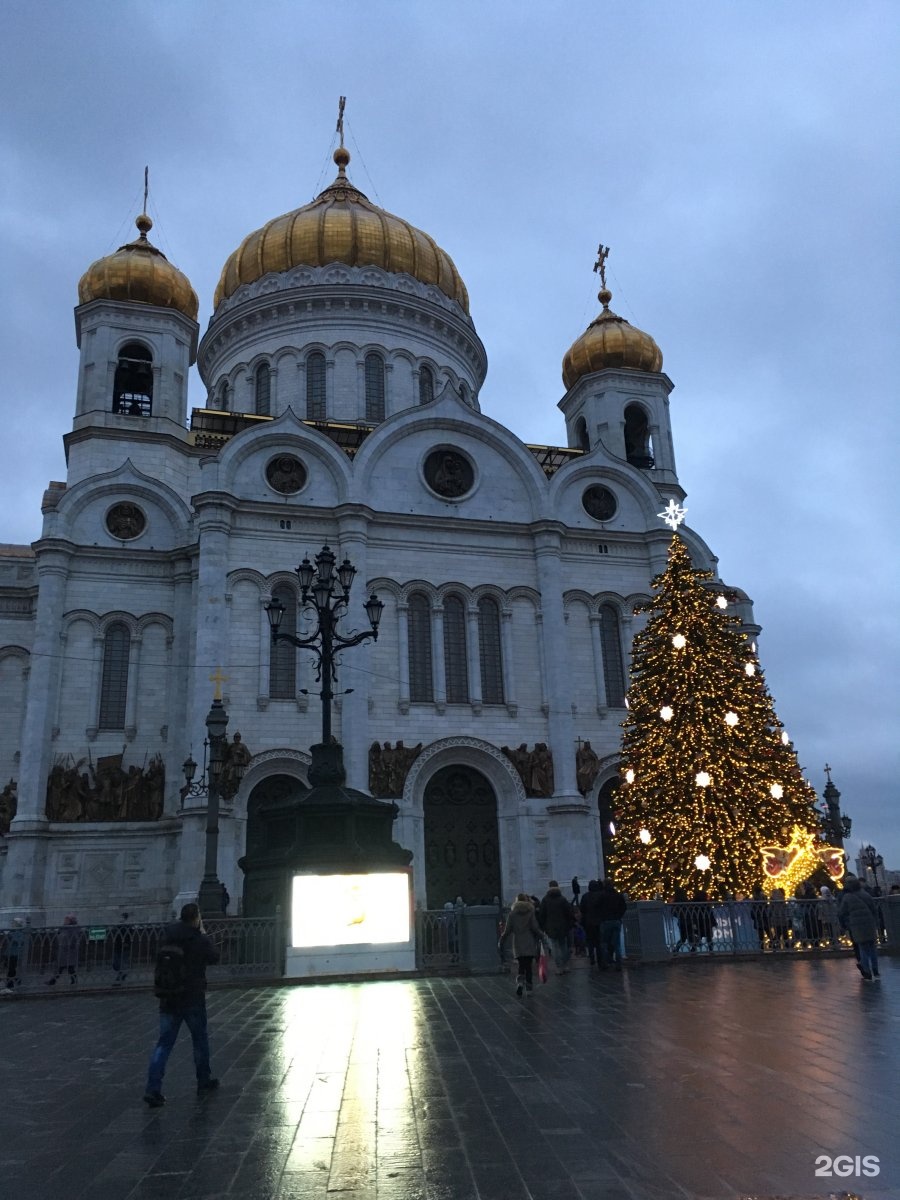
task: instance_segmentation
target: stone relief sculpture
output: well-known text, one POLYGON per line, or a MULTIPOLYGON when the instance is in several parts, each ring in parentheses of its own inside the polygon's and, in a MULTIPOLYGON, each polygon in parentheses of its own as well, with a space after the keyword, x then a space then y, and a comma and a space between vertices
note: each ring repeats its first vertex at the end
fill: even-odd
POLYGON ((554 793, 554 775, 552 754, 546 743, 538 742, 530 752, 524 742, 514 749, 504 746, 500 750, 513 764, 523 783, 527 796, 531 798, 551 798, 554 793))
POLYGON ((122 765, 123 753, 99 758, 96 765, 89 758, 76 760, 70 755, 58 756, 48 776, 46 806, 46 815, 50 821, 62 823, 130 821, 155 821, 163 814, 165 784, 165 765, 159 753, 140 767, 133 763, 126 771, 122 765))
POLYGON ((17 806, 17 782, 11 778, 0 792, 0 836, 7 835, 12 819, 16 816, 17 806))
POLYGON ((589 793, 600 769, 600 762, 598 757, 591 747, 591 743, 588 739, 576 750, 576 779, 579 792, 585 796, 589 793))
POLYGON ((252 757, 252 753, 242 740, 240 732, 235 732, 232 742, 226 746, 221 781, 221 794, 224 799, 228 800, 233 798, 239 789, 242 776, 252 757))
POLYGON ((407 776, 412 764, 424 748, 421 742, 414 747, 406 748, 399 739, 394 747, 387 741, 380 745, 375 741, 370 748, 369 757, 369 789, 375 798, 398 798, 402 795, 407 776))

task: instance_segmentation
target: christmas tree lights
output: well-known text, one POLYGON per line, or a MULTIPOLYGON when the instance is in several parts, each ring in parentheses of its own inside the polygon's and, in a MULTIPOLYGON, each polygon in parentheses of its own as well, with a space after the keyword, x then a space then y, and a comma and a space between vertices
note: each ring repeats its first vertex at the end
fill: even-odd
POLYGON ((622 777, 611 866, 617 886, 636 899, 647 899, 661 891, 671 900, 678 888, 692 895, 700 888, 711 894, 749 893, 756 883, 787 887, 801 858, 809 876, 818 863, 816 795, 802 774, 793 748, 775 712, 756 653, 756 647, 740 629, 741 621, 720 604, 721 596, 703 584, 713 575, 693 568, 684 541, 674 533, 666 569, 654 582, 655 598, 640 610, 651 614, 646 628, 635 637, 622 756, 622 777))

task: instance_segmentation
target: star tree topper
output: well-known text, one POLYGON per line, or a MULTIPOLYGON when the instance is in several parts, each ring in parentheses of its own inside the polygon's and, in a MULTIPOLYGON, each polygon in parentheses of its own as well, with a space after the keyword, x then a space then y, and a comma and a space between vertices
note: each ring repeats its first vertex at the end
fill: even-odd
POLYGON ((674 499, 671 498, 665 510, 657 515, 675 532, 678 526, 685 520, 687 509, 678 505, 674 499))

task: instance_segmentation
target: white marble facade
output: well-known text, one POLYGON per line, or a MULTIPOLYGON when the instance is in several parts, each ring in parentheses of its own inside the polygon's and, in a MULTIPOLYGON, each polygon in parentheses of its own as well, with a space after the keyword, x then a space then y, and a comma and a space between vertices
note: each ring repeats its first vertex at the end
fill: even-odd
MULTIPOLYGON (((669 533, 657 515, 670 498, 684 499, 675 470, 666 375, 615 364, 582 375, 559 401, 561 454, 529 446, 479 407, 487 356, 465 308, 443 290, 406 272, 337 263, 267 273, 219 302, 203 338, 191 316, 164 304, 100 295, 75 309, 81 359, 73 428, 66 436, 68 476, 45 492, 42 529, 32 546, 0 546, 0 785, 15 779, 18 811, 0 846, 0 924, 17 914, 56 924, 70 910, 86 921, 159 918, 196 891, 202 874, 206 810, 202 800, 181 802, 182 764, 190 752, 200 760, 215 671, 222 669, 230 736, 238 730, 254 757, 221 822, 219 872, 235 901, 241 895, 248 798, 270 775, 305 780, 309 745, 319 740, 320 709, 308 655, 298 652, 292 695, 273 689, 266 604, 279 585, 295 586, 294 567, 326 542, 358 568, 348 627, 365 628, 363 600, 373 588, 385 603, 379 639, 344 655, 334 716, 352 786, 369 789, 368 750, 374 741, 423 746, 403 784, 395 839, 412 850, 415 895, 427 899, 424 793, 435 772, 458 763, 480 772, 496 797, 501 892, 542 892, 549 877, 590 879, 602 870, 598 791, 616 775, 623 698, 609 694, 610 608, 626 672, 635 607, 665 562, 669 533), (61 761, 88 773, 100 759, 121 753, 123 771, 161 756, 167 772, 162 816, 149 820, 49 821, 46 808, 48 774, 61 761), (150 410, 134 415, 113 403, 117 362, 133 343, 146 347, 154 376, 150 410), (556 778, 552 796, 530 796, 502 747, 548 745, 556 778), (127 632, 127 679, 121 711, 103 720, 104 660, 111 626, 127 632), (499 694, 482 695, 478 603, 493 599, 499 613, 499 694), (241 415, 225 433, 203 439, 204 419, 187 410, 188 373, 196 360, 213 408, 241 415), (467 459, 472 474, 461 494, 441 494, 425 480, 425 462, 437 449, 467 459), (465 697, 443 654, 447 597, 464 608, 465 697), (427 598, 432 650, 428 691, 410 659, 410 610, 427 598), (654 466, 630 463, 625 429, 628 406, 644 415, 654 466), (306 471, 300 489, 286 494, 271 486, 266 470, 277 456, 294 456, 306 471), (309 354, 324 358, 324 427, 310 422, 309 354), (576 739, 589 740, 601 760, 588 794, 577 790, 576 739), (373 415, 367 394, 366 357, 375 354, 384 366, 384 415, 373 415), (584 492, 599 484, 614 496, 615 512, 602 521, 585 511, 584 492), (121 503, 139 508, 144 528, 108 527, 110 510, 121 503), (357 431, 353 457, 340 443, 339 426, 357 431), (259 368, 268 379, 264 397, 258 391, 259 368)), ((715 569, 715 558, 688 528, 683 533, 698 564, 715 569)))

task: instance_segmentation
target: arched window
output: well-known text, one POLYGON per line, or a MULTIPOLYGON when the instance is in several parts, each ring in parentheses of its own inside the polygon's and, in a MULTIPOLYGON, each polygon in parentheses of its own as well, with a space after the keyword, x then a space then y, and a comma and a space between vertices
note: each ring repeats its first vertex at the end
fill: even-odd
POLYGON ((639 404, 629 404, 625 410, 625 445, 627 462, 637 467, 648 469, 654 466, 649 423, 645 410, 639 404))
MULTIPOLYGON (((293 699, 297 696, 296 648, 288 642, 280 640, 272 643, 270 651, 270 670, 269 695, 271 699, 293 699)), ((272 601, 279 601, 284 608, 284 613, 279 630, 280 633, 296 635, 297 625, 297 599, 294 589, 287 584, 278 586, 272 590, 272 601)))
POLYGON ((575 428, 577 447, 587 453, 590 449, 590 443, 586 423, 583 417, 577 420, 575 428))
POLYGON ((323 353, 317 351, 309 354, 306 360, 306 415, 308 420, 315 421, 326 421, 326 359, 323 353))
POLYGON ((419 372, 419 404, 426 404, 434 401, 434 376, 430 367, 426 366, 421 366, 419 372))
POLYGON ((483 703, 488 704, 504 704, 501 647, 500 618, 499 608, 496 601, 490 597, 482 597, 478 603, 479 648, 483 703))
POLYGON ((229 411, 230 407, 230 388, 227 380, 222 380, 217 387, 212 400, 212 407, 217 410, 222 411, 229 411))
POLYGON ((108 627, 104 636, 99 715, 98 724, 100 729, 125 729, 130 642, 130 631, 124 623, 116 622, 108 627))
POLYGON ((624 707, 625 688, 619 616, 614 606, 610 604, 600 605, 600 629, 603 661, 604 681, 607 705, 611 707, 624 707))
POLYGON ((433 702, 432 650, 431 627, 431 610, 428 597, 421 593, 414 593, 409 600, 408 620, 409 654, 410 698, 412 702, 433 702))
POLYGON ((153 377, 151 352, 140 343, 129 343, 123 347, 119 355, 114 379, 113 412, 127 415, 148 417, 152 414, 153 377))
POLYGON ((446 698, 449 703, 467 703, 469 698, 466 636, 466 616, 464 603, 458 595, 449 595, 444 602, 444 622, 443 626, 446 691, 446 698))
POLYGON ((385 417, 385 367, 382 359, 377 353, 369 353, 365 359, 365 383, 366 421, 383 421, 385 417))
POLYGON ((262 363, 257 368, 255 374, 255 414, 265 416, 270 415, 271 390, 271 370, 268 363, 262 363))

